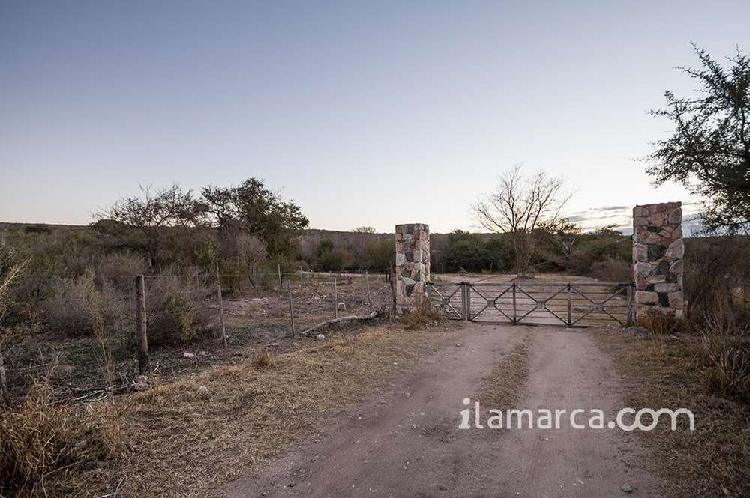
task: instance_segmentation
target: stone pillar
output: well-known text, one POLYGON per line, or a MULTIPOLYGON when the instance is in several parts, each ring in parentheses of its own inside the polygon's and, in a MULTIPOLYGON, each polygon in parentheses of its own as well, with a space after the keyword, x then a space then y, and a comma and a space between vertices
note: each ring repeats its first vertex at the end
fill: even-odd
POLYGON ((430 253, 429 228, 427 224, 416 223, 412 224, 395 225, 395 283, 397 312, 401 312, 412 309, 426 297, 425 283, 430 281, 430 253))
POLYGON ((636 318, 640 318, 651 309, 671 313, 678 317, 682 318, 684 308, 683 285, 683 263, 684 249, 681 226, 682 220, 681 202, 669 202, 671 203, 653 204, 636 206, 633 210, 633 260, 634 266, 636 318))

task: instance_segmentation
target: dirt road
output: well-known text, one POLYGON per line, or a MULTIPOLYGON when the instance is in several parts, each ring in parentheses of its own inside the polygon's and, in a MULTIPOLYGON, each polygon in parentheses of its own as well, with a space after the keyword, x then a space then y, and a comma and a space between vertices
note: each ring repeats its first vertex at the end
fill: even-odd
POLYGON ((517 388, 517 408, 540 409, 602 409, 610 421, 623 405, 623 389, 607 356, 598 349, 591 337, 595 330, 569 330, 559 327, 532 327, 477 324, 470 327, 462 343, 444 349, 423 360, 415 370, 394 380, 388 389, 371 397, 367 402, 336 415, 324 433, 293 448, 258 471, 216 492, 220 495, 239 496, 533 496, 658 496, 659 484, 644 468, 645 457, 634 435, 607 429, 574 430, 565 423, 561 429, 458 429, 463 398, 476 399, 489 374, 521 340, 528 344, 528 379, 517 388))

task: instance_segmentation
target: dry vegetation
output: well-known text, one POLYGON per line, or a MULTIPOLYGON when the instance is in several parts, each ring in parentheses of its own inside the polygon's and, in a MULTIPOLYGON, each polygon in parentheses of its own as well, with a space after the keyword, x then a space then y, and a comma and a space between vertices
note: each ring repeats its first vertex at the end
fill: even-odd
POLYGON ((482 404, 501 410, 505 410, 516 407, 521 394, 521 388, 526 385, 529 375, 529 348, 534 336, 527 331, 522 338, 516 342, 507 356, 493 368, 492 372, 483 379, 479 394, 482 404))
POLYGON ((431 325, 437 324, 443 317, 440 311, 428 302, 424 302, 413 310, 405 313, 399 317, 400 322, 402 323, 407 330, 419 330, 431 325))
MULTIPOLYGON (((268 351, 250 352, 232 364, 211 367, 171 382, 155 382, 156 386, 145 392, 117 397, 119 436, 128 449, 123 457, 92 463, 93 458, 86 458, 73 468, 49 473, 76 458, 76 443, 108 450, 116 446, 99 444, 98 422, 69 424, 73 413, 91 414, 97 404, 84 407, 31 409, 37 398, 31 397, 12 417, 31 417, 31 413, 43 413, 45 423, 50 424, 53 418, 59 422, 44 430, 52 436, 53 450, 66 457, 49 461, 28 479, 27 489, 39 491, 42 484, 48 493, 95 496, 118 491, 127 496, 153 496, 166 493, 184 496, 202 495, 218 484, 239 476, 263 460, 279 452, 296 439, 317 429, 326 415, 365 397, 370 390, 382 384, 391 375, 413 364, 422 352, 435 350, 443 341, 455 340, 457 329, 447 325, 427 331, 407 331, 397 324, 364 329, 361 333, 335 336, 322 342, 306 340, 291 350, 275 354, 268 351), (74 425, 78 432, 69 432, 74 425)), ((9 419, 9 426, 23 428, 16 418, 9 419)), ((16 439, 9 443, 24 449, 16 439)))
POLYGON ((109 402, 86 406, 61 403, 54 398, 54 392, 48 383, 38 382, 19 406, 4 410, 0 416, 0 494, 13 493, 36 495, 44 494, 47 481, 61 479, 78 473, 103 461, 118 457, 124 449, 124 436, 121 430, 120 416, 117 406, 109 402))
MULTIPOLYGON (((640 433, 642 440, 652 453, 656 473, 665 479, 669 496, 747 496, 750 492, 748 473, 750 466, 750 401, 747 381, 742 389, 730 391, 715 384, 717 377, 738 379, 738 371, 728 371, 714 361, 712 349, 702 337, 693 335, 626 335, 604 332, 599 337, 604 350, 611 354, 619 371, 631 387, 626 405, 638 409, 644 407, 682 407, 690 409, 695 414, 696 430, 692 433, 684 427, 674 433, 662 425, 650 433, 640 433)), ((748 345, 745 341, 743 353, 736 349, 732 354, 744 354, 744 378, 747 379, 747 355, 748 345)), ((728 386, 723 379, 719 384, 728 386)), ((725 345, 719 349, 727 352, 725 345)))
POLYGON ((648 433, 641 433, 642 439, 654 456, 655 471, 666 480, 669 496, 748 496, 750 492, 750 348, 749 330, 750 306, 747 290, 750 286, 750 271, 747 262, 750 257, 750 244, 746 238, 708 238, 688 240, 686 256, 685 292, 688 299, 687 320, 678 320, 660 313, 646 315, 639 324, 646 328, 647 334, 599 334, 603 348, 612 355, 621 374, 631 384, 630 397, 625 404, 634 408, 682 407, 690 409, 695 414, 696 430, 693 434, 684 427, 674 433, 663 427, 648 433))

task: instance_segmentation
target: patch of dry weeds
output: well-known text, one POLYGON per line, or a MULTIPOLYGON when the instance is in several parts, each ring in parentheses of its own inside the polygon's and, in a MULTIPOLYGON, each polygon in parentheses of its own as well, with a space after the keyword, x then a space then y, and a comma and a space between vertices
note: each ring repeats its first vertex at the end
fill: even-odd
POLYGON ((479 395, 480 402, 485 406, 499 410, 514 409, 529 377, 529 349, 532 337, 526 332, 523 337, 514 344, 511 350, 493 369, 489 376, 483 379, 479 395))
POLYGON ((747 404, 713 395, 707 389, 703 372, 701 342, 699 337, 655 338, 604 332, 597 336, 600 344, 614 359, 617 369, 631 388, 626 405, 638 409, 645 407, 657 409, 663 407, 674 409, 682 407, 690 409, 695 415, 695 432, 688 431, 684 417, 678 431, 672 432, 667 424, 661 424, 652 432, 640 433, 641 439, 652 454, 655 464, 654 472, 665 480, 667 493, 671 496, 750 496, 750 408, 747 404))
POLYGON ((215 486, 241 476, 264 460, 277 454, 298 438, 316 431, 330 413, 362 399, 374 388, 382 384, 393 374, 415 364, 420 355, 436 350, 446 341, 454 340, 459 330, 452 326, 416 331, 406 331, 389 325, 366 329, 358 334, 329 337, 325 342, 303 342, 298 348, 262 359, 262 354, 233 365, 216 366, 184 378, 157 386, 146 392, 135 394, 125 400, 124 422, 132 453, 117 468, 101 467, 82 477, 88 482, 90 494, 111 492, 121 482, 120 493, 124 496, 180 495, 185 496, 205 495, 215 486))

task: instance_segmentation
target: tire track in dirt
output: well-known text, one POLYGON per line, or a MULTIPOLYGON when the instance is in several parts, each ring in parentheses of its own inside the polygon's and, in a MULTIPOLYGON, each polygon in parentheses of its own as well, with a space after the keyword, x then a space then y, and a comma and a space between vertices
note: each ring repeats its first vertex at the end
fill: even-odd
POLYGON ((643 453, 634 438, 614 430, 535 430, 458 429, 463 398, 475 397, 504 406, 484 408, 600 408, 609 414, 621 408, 622 389, 608 358, 598 349, 587 332, 553 327, 498 326, 469 324, 462 345, 448 347, 424 359, 416 369, 393 380, 391 386, 355 408, 340 413, 322 435, 298 445, 254 473, 218 491, 221 495, 236 496, 622 496, 621 488, 626 482, 635 488, 634 495, 658 495, 658 483, 641 468, 643 453))

